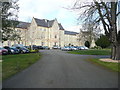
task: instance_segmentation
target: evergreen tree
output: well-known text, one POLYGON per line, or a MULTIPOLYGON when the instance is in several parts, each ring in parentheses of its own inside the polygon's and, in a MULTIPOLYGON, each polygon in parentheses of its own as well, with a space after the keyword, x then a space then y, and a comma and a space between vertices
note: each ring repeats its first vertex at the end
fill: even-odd
POLYGON ((15 30, 15 28, 19 23, 17 20, 18 16, 17 18, 17 13, 19 8, 17 4, 16 5, 17 1, 13 0, 15 1, 7 2, 0 2, 1 8, 0 6, 1 10, 0 17, 2 21, 2 30, 1 28, 0 32, 2 35, 2 42, 9 40, 14 40, 18 38, 20 38, 19 35, 18 36, 15 30))
POLYGON ((102 48, 106 48, 110 46, 110 42, 107 36, 103 35, 101 35, 99 39, 96 41, 96 45, 102 47, 102 48))
POLYGON ((103 29, 105 33, 105 34, 109 39, 111 43, 111 51, 112 51, 111 55, 111 59, 116 60, 120 60, 120 41, 119 36, 120 38, 119 29, 118 30, 119 26, 119 24, 118 26, 119 20, 118 20, 120 16, 120 1, 118 0, 106 0, 108 1, 104 0, 93 0, 93 2, 90 2, 82 3, 81 0, 76 0, 72 8, 72 9, 76 10, 75 9, 79 11, 82 11, 80 15, 78 20, 83 21, 83 23, 86 22, 95 23, 93 24, 96 29, 99 26, 103 25, 103 29))

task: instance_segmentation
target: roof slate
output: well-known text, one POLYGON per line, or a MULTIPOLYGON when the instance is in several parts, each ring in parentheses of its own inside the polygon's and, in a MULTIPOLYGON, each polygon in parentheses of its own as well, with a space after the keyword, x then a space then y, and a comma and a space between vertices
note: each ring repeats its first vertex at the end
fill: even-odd
POLYGON ((80 33, 70 31, 66 31, 63 33, 70 35, 75 35, 80 33))
POLYGON ((42 19, 40 19, 34 18, 38 26, 49 27, 48 22, 48 20, 42 19))
MULTIPOLYGON (((54 20, 40 19, 34 18, 38 26, 48 27, 48 28, 52 27, 53 24, 55 20, 54 20)), ((18 23, 17 28, 27 29, 30 25, 30 23, 21 21, 19 21, 19 25, 18 23)), ((58 23, 59 27, 59 30, 65 30, 61 24, 62 23, 58 23)), ((65 33, 67 34, 71 34, 72 36, 73 33, 76 34, 73 32, 66 31, 65 33)))
MULTIPOLYGON (((55 20, 40 19, 34 18, 38 26, 49 27, 47 28, 52 27, 53 24, 55 20)), ((58 22, 59 28, 60 30, 64 30, 63 26, 59 23, 58 22)))
POLYGON ((15 27, 19 28, 26 29, 29 27, 30 23, 26 22, 19 21, 19 24, 15 27))

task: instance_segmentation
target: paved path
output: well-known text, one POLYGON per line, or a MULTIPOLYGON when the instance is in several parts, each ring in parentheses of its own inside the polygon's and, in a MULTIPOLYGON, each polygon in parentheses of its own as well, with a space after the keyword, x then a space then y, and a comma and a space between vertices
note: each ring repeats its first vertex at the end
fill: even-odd
POLYGON ((9 79, 4 82, 3 83, 3 88, 117 88, 118 86, 118 74, 102 67, 95 65, 85 60, 85 59, 93 57, 95 57, 96 56, 80 55, 68 54, 63 51, 57 50, 44 50, 40 51, 43 53, 43 58, 37 62, 27 69, 21 72, 9 79))

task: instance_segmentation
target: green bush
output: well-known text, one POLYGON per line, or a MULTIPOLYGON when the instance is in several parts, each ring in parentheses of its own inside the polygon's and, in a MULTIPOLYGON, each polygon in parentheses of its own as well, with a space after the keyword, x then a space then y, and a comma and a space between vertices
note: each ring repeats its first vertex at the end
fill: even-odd
POLYGON ((103 35, 101 35, 99 39, 95 42, 97 46, 99 46, 103 48, 106 48, 110 46, 110 42, 107 36, 103 35))

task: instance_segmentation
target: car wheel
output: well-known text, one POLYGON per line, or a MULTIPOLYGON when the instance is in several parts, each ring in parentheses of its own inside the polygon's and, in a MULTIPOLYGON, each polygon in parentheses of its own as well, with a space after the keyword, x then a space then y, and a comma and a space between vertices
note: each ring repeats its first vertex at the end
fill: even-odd
POLYGON ((25 52, 21 51, 22 54, 25 52))

